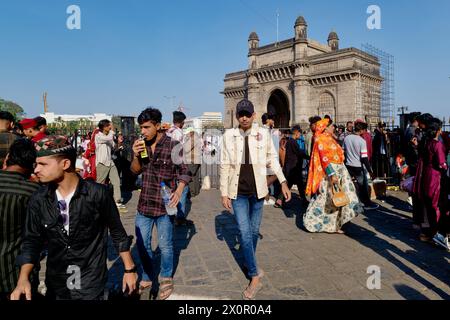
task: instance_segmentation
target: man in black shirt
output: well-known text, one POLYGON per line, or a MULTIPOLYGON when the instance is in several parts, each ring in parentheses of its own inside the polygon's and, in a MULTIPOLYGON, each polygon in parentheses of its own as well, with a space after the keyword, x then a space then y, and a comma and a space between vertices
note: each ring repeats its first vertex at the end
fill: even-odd
MULTIPOLYGON (((305 190, 303 180, 303 160, 309 160, 310 157, 307 155, 305 151, 301 149, 297 141, 301 135, 301 128, 299 125, 295 125, 292 129, 292 137, 287 139, 285 148, 286 148, 285 162, 284 163, 283 172, 288 182, 288 186, 290 190, 293 185, 297 185, 298 190, 300 198, 304 201, 306 201, 305 194, 305 190)), ((282 200, 282 194, 281 197, 282 200)))
POLYGON ((130 253, 131 238, 127 236, 121 222, 117 208, 110 192, 105 186, 82 180, 75 172, 76 151, 64 136, 50 136, 39 141, 36 146, 37 156, 35 172, 40 182, 46 184, 33 195, 28 206, 24 237, 21 253, 16 260, 21 267, 16 289, 11 293, 11 300, 17 300, 24 294, 27 300, 31 300, 31 289, 29 277, 34 265, 38 263, 45 242, 47 242, 48 251, 46 275, 47 297, 51 299, 64 300, 99 300, 103 298, 105 285, 107 278, 107 268, 106 264, 108 232, 109 229, 112 240, 124 263, 123 292, 128 288, 130 293, 135 290, 137 278, 136 269, 130 253))

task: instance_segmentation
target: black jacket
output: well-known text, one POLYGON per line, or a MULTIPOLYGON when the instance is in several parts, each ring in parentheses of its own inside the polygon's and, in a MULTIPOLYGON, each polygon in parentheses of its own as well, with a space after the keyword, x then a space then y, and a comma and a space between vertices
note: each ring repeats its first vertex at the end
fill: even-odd
POLYGON ((283 171, 286 177, 290 174, 290 172, 294 170, 301 175, 302 170, 303 160, 306 159, 310 159, 310 158, 303 149, 302 151, 297 143, 294 139, 290 138, 286 141, 285 149, 286 149, 285 161, 283 171))
POLYGON ((45 242, 48 247, 48 254, 46 268, 46 284, 48 292, 60 299, 95 299, 103 292, 107 278, 107 269, 106 260, 107 256, 108 228, 116 249, 120 252, 129 251, 132 237, 128 237, 122 224, 117 208, 110 191, 105 186, 92 182, 85 181, 80 178, 77 188, 70 203, 69 214, 69 235, 64 231, 54 185, 42 186, 31 198, 28 209, 23 243, 21 253, 16 260, 19 265, 30 263, 35 264, 39 263, 39 258, 45 242), (78 266, 81 273, 80 289, 69 290, 67 286, 67 279, 75 274, 67 272, 69 266, 78 266))
POLYGON ((385 148, 386 156, 389 156, 389 149, 388 142, 384 133, 380 132, 380 130, 376 129, 374 133, 374 136, 372 144, 373 145, 372 158, 373 159, 375 160, 377 158, 381 155, 381 146, 383 142, 385 148))

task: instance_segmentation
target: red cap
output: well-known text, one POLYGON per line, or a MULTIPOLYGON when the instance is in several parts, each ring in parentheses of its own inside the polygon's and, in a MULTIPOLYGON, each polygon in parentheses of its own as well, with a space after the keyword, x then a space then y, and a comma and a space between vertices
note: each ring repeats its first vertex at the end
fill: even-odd
POLYGON ((356 121, 355 119, 355 123, 365 123, 365 121, 361 119, 357 119, 356 121))
POLYGON ((37 122, 33 119, 26 118, 26 119, 21 120, 19 123, 23 129, 27 129, 36 127, 37 126, 37 122))

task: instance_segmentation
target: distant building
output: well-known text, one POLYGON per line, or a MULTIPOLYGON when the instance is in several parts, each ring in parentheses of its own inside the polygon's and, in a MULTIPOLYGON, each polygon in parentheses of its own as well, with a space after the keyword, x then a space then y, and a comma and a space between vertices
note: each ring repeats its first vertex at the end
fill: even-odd
POLYGON ((84 120, 89 121, 96 125, 97 125, 100 120, 106 119, 111 121, 112 119, 112 115, 108 115, 104 113, 96 113, 89 115, 82 115, 60 114, 56 114, 52 112, 47 112, 45 113, 40 115, 40 116, 45 118, 46 119, 48 124, 50 124, 60 122, 64 122, 77 121, 84 120))
POLYGON ((223 117, 221 112, 205 112, 201 115, 203 116, 191 118, 185 120, 185 124, 184 129, 193 128, 196 132, 201 133, 204 127, 209 124, 222 124, 223 122, 223 117))
POLYGON ((184 125, 184 130, 191 128, 193 128, 197 133, 201 133, 202 131, 202 122, 199 116, 195 118, 189 118, 185 120, 184 125))
POLYGON ((262 114, 267 112, 275 114, 275 127, 287 128, 296 123, 307 125, 309 116, 320 115, 318 116, 330 115, 335 122, 342 123, 359 118, 365 119, 370 123, 376 123, 380 118, 381 100, 380 102, 381 87, 383 79, 380 74, 380 63, 377 57, 355 48, 339 48, 339 36, 333 30, 328 36, 327 43, 323 44, 308 38, 307 23, 303 17, 298 17, 295 23, 293 38, 263 46, 259 46, 259 36, 253 31, 248 38, 248 68, 242 71, 226 74, 224 81, 225 118, 224 123, 226 128, 237 126, 235 111, 236 105, 242 98, 248 98, 254 105, 259 122, 262 114))
POLYGON ((222 113, 220 112, 204 112, 202 116, 200 117, 202 122, 202 125, 205 126, 206 124, 215 123, 222 123, 223 121, 222 113))

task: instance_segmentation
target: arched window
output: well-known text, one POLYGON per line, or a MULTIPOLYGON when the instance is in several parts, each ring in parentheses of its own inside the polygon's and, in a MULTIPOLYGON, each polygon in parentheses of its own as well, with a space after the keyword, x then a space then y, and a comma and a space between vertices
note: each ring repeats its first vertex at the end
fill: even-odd
POLYGON ((326 92, 325 92, 320 95, 319 100, 318 115, 322 117, 326 115, 332 116, 331 117, 334 122, 335 120, 336 113, 335 102, 334 98, 330 93, 326 92))

